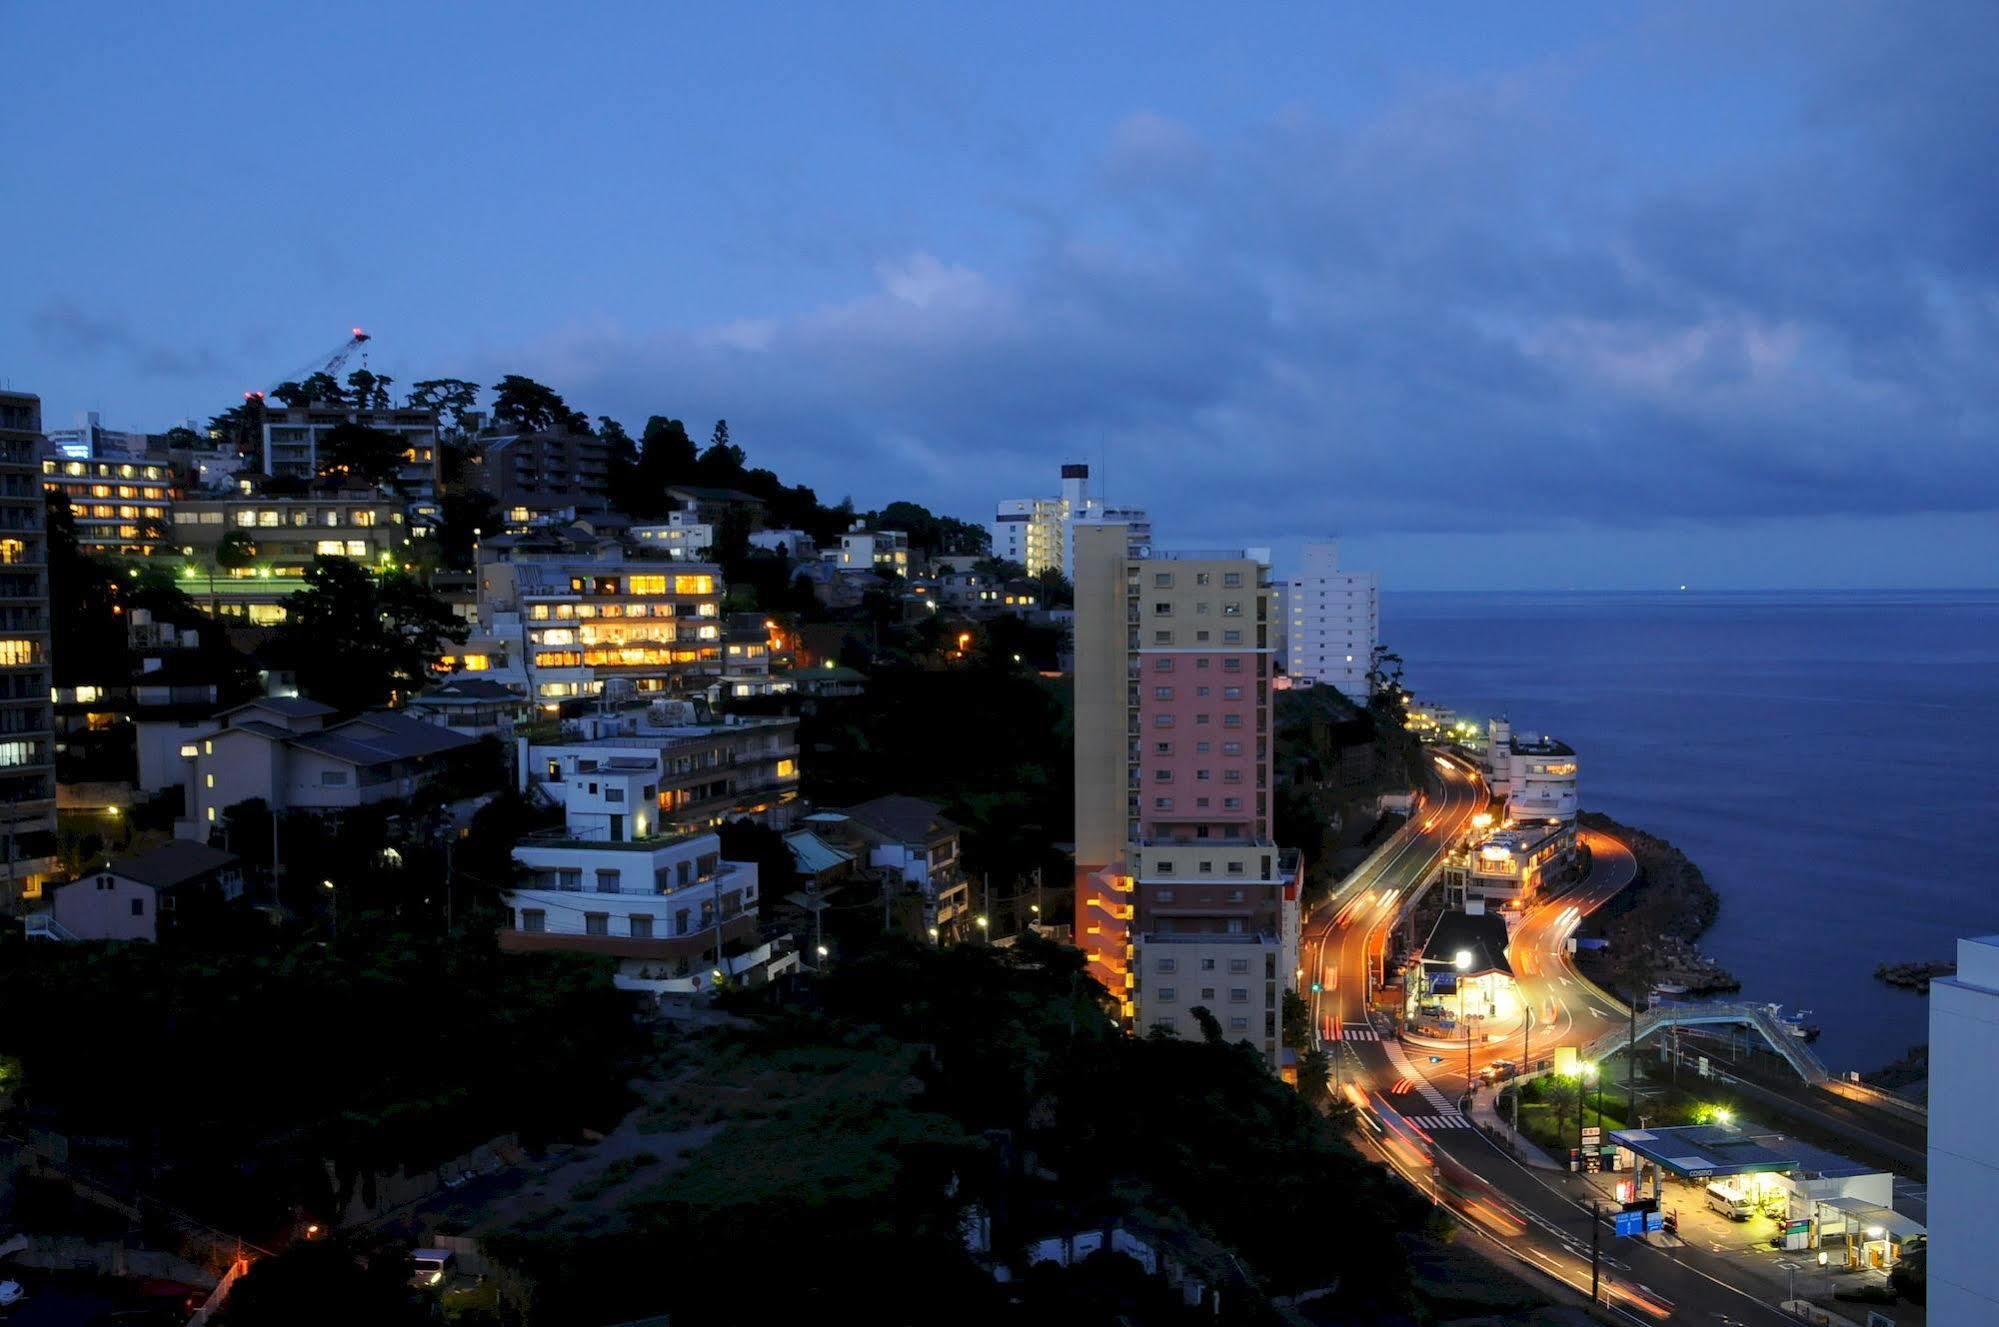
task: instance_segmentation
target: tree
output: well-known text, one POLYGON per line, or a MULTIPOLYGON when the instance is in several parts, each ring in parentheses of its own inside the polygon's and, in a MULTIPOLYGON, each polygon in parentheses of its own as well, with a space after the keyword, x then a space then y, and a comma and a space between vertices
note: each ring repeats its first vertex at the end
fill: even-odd
POLYGON ((262 444, 262 431, 267 411, 262 394, 249 394, 243 402, 211 417, 207 424, 210 438, 242 455, 260 455, 262 444))
POLYGON ((453 378, 418 381, 408 394, 409 404, 415 408, 437 410, 442 418, 448 414, 450 429, 461 434, 467 432, 468 415, 476 408, 480 388, 477 383, 453 378))
POLYGON ((1402 685, 1403 663, 1402 657, 1379 644, 1371 651, 1366 679, 1370 688, 1369 710, 1396 728, 1403 725, 1409 694, 1402 685))
POLYGON ((1306 1104, 1317 1109, 1327 1102, 1331 1097, 1330 1081, 1332 1066, 1332 1059, 1323 1049, 1304 1050, 1298 1059, 1297 1080, 1298 1092, 1306 1104))
POLYGON ((215 564, 220 569, 233 572, 251 566, 259 555, 259 549, 253 538, 247 531, 237 529, 227 532, 219 542, 214 555, 215 564))
POLYGON ((1028 579, 1028 574, 1026 569, 1021 563, 989 556, 982 558, 974 564, 972 570, 976 573, 1000 581, 1016 579, 1028 579))
POLYGON ((407 445, 399 436, 356 423, 344 422, 327 431, 319 445, 318 466, 320 475, 349 475, 377 485, 385 484, 395 477, 403 460, 407 445))
POLYGON ((347 558, 317 557, 305 572, 306 587, 286 599, 287 615, 273 648, 274 657, 297 674, 301 688, 324 703, 348 710, 381 706, 425 686, 446 642, 462 643, 468 636, 468 626, 414 577, 393 571, 376 576, 347 558))
POLYGON ((1034 579, 1041 592, 1043 607, 1052 609, 1074 607, 1074 588, 1069 579, 1058 568, 1050 567, 1045 569, 1034 579))
POLYGON ((1309 1004, 1302 995, 1287 988, 1282 993, 1282 1032, 1284 1044, 1294 1049, 1301 1049, 1310 1045, 1313 1038, 1309 1004))
POLYGON ((421 1302, 409 1295, 407 1265, 394 1247, 386 1246, 361 1257, 342 1240, 299 1241, 280 1254, 258 1260, 232 1290, 217 1321, 222 1327, 340 1327, 363 1322, 390 1327, 406 1324, 415 1327, 430 1320, 421 1302))
POLYGON ((123 603, 124 587, 117 573, 107 564, 84 553, 78 543, 73 515, 67 497, 53 492, 46 497, 48 579, 50 599, 50 657, 55 682, 125 680, 127 640, 123 603))
POLYGON ((1199 1027, 1204 1042, 1211 1045, 1224 1045, 1225 1039, 1220 1023, 1210 1010, 1204 1006, 1197 1005, 1191 1008, 1190 1012, 1199 1027))
POLYGON ((586 415, 569 407, 560 394, 548 387, 524 376, 508 374, 494 388, 493 416, 496 422, 527 432, 567 431, 581 433, 589 433, 589 421, 586 415))
POLYGON ((389 388, 394 380, 390 376, 376 374, 365 367, 352 371, 348 376, 348 401, 359 410, 388 410, 392 404, 389 388))
POLYGON ((747 819, 725 821, 718 832, 723 860, 754 862, 757 867, 759 913, 767 921, 786 893, 796 888, 796 870, 793 858, 781 832, 747 819))

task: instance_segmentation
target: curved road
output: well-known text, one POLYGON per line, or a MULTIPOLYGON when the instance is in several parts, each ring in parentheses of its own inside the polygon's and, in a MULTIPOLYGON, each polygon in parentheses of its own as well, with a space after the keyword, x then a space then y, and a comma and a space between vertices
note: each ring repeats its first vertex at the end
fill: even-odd
MULTIPOLYGON (((1587 1295, 1591 1292, 1591 1216, 1563 1186, 1558 1172, 1530 1170, 1478 1131, 1454 1107, 1466 1087, 1462 1053, 1386 1040, 1368 1005, 1369 973, 1403 907, 1488 800, 1478 773, 1461 760, 1437 757, 1437 781, 1408 828, 1345 882, 1314 918, 1303 941, 1308 973, 1325 987, 1311 1001, 1321 1039, 1330 1040, 1343 1094, 1357 1107, 1359 1145, 1449 1210, 1490 1251, 1587 1295)), ((1531 905, 1516 925, 1508 950, 1523 992, 1536 1009, 1532 1030, 1484 1044, 1481 1059, 1547 1059, 1558 1045, 1585 1043, 1623 1022, 1625 1010, 1578 977, 1565 948, 1581 919, 1635 879, 1636 863, 1622 842, 1586 831, 1593 858, 1590 874, 1560 895, 1531 905)), ((1776 1308, 1702 1270, 1698 1250, 1615 1239, 1607 1225, 1600 1229, 1600 1301, 1614 1316, 1633 1323, 1696 1322, 1716 1327, 1793 1322, 1776 1308)))
POLYGON ((1472 817, 1487 806, 1488 795, 1483 781, 1468 763, 1453 757, 1433 756, 1434 779, 1406 825, 1337 888, 1332 897, 1317 909, 1300 943, 1308 980, 1322 987, 1310 997, 1314 1026, 1321 1040, 1338 1043, 1373 1039, 1378 1033, 1371 1021, 1369 1003, 1371 976, 1377 979, 1388 933, 1413 890, 1432 876, 1450 846, 1464 836, 1472 817))

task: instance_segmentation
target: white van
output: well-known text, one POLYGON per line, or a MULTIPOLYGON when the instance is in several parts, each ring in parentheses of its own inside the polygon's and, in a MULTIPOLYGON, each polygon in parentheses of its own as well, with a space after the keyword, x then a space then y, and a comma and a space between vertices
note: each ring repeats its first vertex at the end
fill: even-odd
POLYGON ((456 1269, 455 1254, 448 1250, 433 1248, 418 1248, 411 1253, 412 1271, 409 1284, 414 1288, 427 1288, 437 1286, 447 1279, 456 1269))
POLYGON ((1755 1213, 1755 1208, 1747 1197, 1736 1195, 1717 1183, 1706 1186, 1706 1203, 1709 1209, 1734 1221, 1748 1221, 1755 1213))

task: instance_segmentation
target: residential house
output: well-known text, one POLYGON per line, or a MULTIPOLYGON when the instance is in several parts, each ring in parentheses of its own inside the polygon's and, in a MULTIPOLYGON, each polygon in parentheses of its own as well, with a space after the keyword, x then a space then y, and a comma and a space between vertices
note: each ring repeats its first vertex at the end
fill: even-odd
POLYGON ((963 877, 959 852, 960 826, 943 815, 937 804, 910 796, 888 795, 849 807, 833 809, 806 817, 803 826, 828 841, 853 848, 868 867, 922 896, 922 926, 943 941, 968 938, 973 924, 968 881, 963 877))
POLYGON ((51 938, 92 941, 127 940, 157 941, 163 928, 200 906, 239 897, 243 889, 238 857, 205 844, 177 839, 147 853, 113 860, 52 891, 51 909, 39 926, 31 921, 30 932, 51 938))
POLYGON ((520 690, 478 676, 455 676, 414 695, 405 707, 409 716, 472 738, 491 737, 511 742, 515 728, 532 716, 534 706, 520 690))
POLYGON ((176 837, 205 841, 229 806, 256 798, 274 809, 328 813, 408 797, 449 768, 454 757, 474 747, 474 739, 396 712, 374 711, 337 723, 332 708, 305 698, 262 698, 217 714, 216 727, 181 744, 187 817, 176 824, 176 837))

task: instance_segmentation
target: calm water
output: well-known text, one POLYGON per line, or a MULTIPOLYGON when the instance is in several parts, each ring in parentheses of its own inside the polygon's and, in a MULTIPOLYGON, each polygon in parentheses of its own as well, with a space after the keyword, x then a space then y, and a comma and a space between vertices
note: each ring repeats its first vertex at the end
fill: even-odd
POLYGON ((1381 638, 1404 657, 1408 686, 1469 716, 1509 715, 1517 730, 1548 732, 1578 748, 1584 805, 1664 836, 1687 852, 1722 896, 1721 918, 1702 946, 1744 981, 1743 998, 1809 1009, 1826 1030, 1818 1048, 1831 1069, 1874 1068, 1926 1038, 1926 1000, 1872 980, 1876 963, 1953 957, 1956 936, 1999 932, 1999 604, 1999 591, 1697 594, 1384 594, 1381 638))

